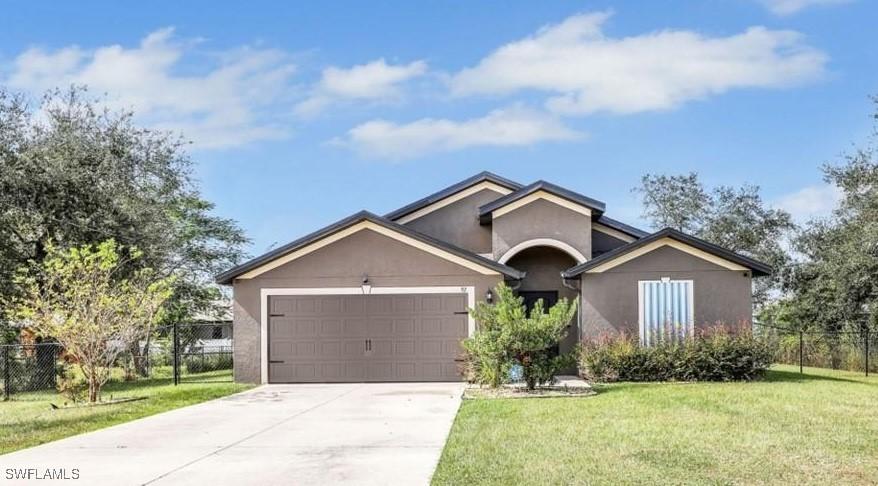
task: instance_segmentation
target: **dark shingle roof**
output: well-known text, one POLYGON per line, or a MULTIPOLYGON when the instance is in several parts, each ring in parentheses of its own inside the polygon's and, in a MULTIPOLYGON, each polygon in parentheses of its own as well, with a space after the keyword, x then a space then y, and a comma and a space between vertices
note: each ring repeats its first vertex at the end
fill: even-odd
POLYGON ((519 189, 507 195, 480 207, 479 210, 479 218, 484 224, 491 220, 491 212, 538 191, 544 191, 588 208, 597 213, 602 213, 605 209, 605 204, 597 200, 569 190, 546 181, 540 180, 519 189))
POLYGON ((608 217, 602 214, 595 222, 629 235, 636 238, 642 238, 649 235, 649 233, 634 227, 608 217))
POLYGON ((247 272, 284 255, 306 246, 339 231, 362 221, 369 221, 410 237, 496 271, 508 277, 515 279, 520 279, 524 277, 525 273, 503 264, 498 263, 469 251, 431 237, 367 211, 361 211, 319 230, 248 261, 216 276, 215 281, 220 284, 231 284, 235 278, 247 272))
POLYGON ((386 214, 384 217, 390 220, 395 220, 414 212, 479 183, 486 181, 492 182, 496 184, 514 191, 522 187, 519 183, 502 177, 487 171, 482 172, 414 202, 396 210, 386 214))
POLYGON ((650 243, 666 237, 676 240, 726 260, 733 262, 750 269, 754 276, 763 276, 772 273, 772 268, 768 265, 706 241, 670 228, 666 228, 659 231, 603 254, 593 259, 562 272, 563 278, 574 278, 587 271, 650 243))

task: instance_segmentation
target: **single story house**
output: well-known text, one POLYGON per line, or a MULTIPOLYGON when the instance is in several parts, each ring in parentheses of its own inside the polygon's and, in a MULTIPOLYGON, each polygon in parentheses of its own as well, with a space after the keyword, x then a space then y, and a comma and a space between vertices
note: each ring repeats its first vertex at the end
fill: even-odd
POLYGON ((605 203, 542 180, 525 186, 485 171, 383 216, 362 211, 220 274, 216 282, 233 286, 235 350, 234 365, 236 381, 263 383, 458 380, 460 341, 477 329, 467 310, 479 300, 492 300, 492 289, 504 280, 530 305, 539 298, 550 304, 562 297, 581 299, 581 309, 561 350, 571 349, 578 341, 607 332, 624 331, 640 335, 645 344, 662 332, 690 333, 698 326, 720 323, 749 323, 752 314, 751 279, 771 272, 767 265, 669 228, 651 234, 605 216, 605 203))

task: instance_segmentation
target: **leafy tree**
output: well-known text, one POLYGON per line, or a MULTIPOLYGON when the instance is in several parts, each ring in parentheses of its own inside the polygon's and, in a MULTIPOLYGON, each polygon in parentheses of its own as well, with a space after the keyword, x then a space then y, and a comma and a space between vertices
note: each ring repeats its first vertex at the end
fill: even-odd
POLYGON ((839 188, 842 194, 841 200, 830 218, 811 221, 802 229, 795 240, 795 247, 801 256, 801 261, 791 267, 785 277, 787 296, 782 305, 793 308, 799 323, 828 331, 877 329, 878 325, 878 127, 865 144, 846 156, 841 164, 823 166, 825 181, 839 188))
POLYGON ((542 300, 538 300, 528 316, 522 298, 515 295, 512 289, 502 283, 496 287, 497 302, 493 305, 481 301, 470 313, 480 325, 473 337, 466 339, 464 345, 474 362, 477 380, 496 388, 502 383, 503 377, 510 364, 516 363, 522 366, 524 379, 528 389, 532 390, 539 384, 551 381, 558 369, 568 362, 567 357, 552 356, 550 349, 566 337, 569 324, 577 311, 577 301, 560 300, 546 312, 542 300))
POLYGON ((173 293, 173 277, 158 278, 152 269, 146 267, 130 272, 127 264, 141 259, 144 254, 133 248, 123 254, 118 244, 111 239, 96 246, 86 245, 61 251, 50 245, 45 247, 47 255, 41 264, 25 269, 16 278, 16 283, 21 286, 22 296, 16 300, 13 312, 15 318, 22 320, 40 337, 55 339, 80 367, 88 383, 90 403, 99 401, 102 386, 109 380, 111 368, 120 354, 132 344, 147 337, 160 315, 161 306, 173 293))
POLYGON ((642 197, 644 210, 642 216, 649 220, 656 228, 670 227, 686 233, 693 233, 700 229, 707 217, 707 209, 711 200, 695 172, 684 175, 662 175, 647 174, 641 177, 641 186, 633 190, 642 197))
MULTIPOLYGON (((719 186, 707 191, 695 172, 685 175, 658 175, 648 174, 643 176, 640 187, 633 190, 641 195, 644 209, 643 215, 655 229, 671 227, 764 262, 779 270, 788 264, 789 256, 782 243, 796 229, 790 215, 785 211, 768 207, 761 198, 758 186, 746 185, 739 188, 719 186)), ((754 280, 754 302, 758 306, 766 302, 772 292, 779 287, 780 274, 776 273, 770 277, 754 280)))
POLYGON ((22 95, 0 89, 0 301, 9 300, 19 292, 14 283, 13 272, 31 261, 43 261, 51 244, 68 247, 113 239, 125 247, 138 247, 142 258, 125 260, 121 274, 149 266, 160 276, 176 276, 165 319, 186 320, 195 312, 210 312, 220 296, 210 277, 241 260, 247 239, 234 221, 212 215, 213 205, 202 198, 191 175, 192 163, 185 150, 186 142, 171 134, 142 128, 134 124, 132 111, 115 112, 100 108, 100 100, 90 99, 86 88, 74 87, 50 91, 34 106, 22 95))

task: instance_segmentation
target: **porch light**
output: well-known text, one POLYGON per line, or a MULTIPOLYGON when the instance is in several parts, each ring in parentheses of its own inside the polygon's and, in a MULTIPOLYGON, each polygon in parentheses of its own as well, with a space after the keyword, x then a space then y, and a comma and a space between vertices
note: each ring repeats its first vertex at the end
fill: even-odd
POLYGON ((372 286, 367 275, 364 274, 362 280, 361 288, 362 290, 363 295, 369 295, 371 292, 372 286))
POLYGON ((486 292, 485 296, 485 300, 488 304, 492 304, 493 302, 493 294, 491 290, 490 289, 486 292))

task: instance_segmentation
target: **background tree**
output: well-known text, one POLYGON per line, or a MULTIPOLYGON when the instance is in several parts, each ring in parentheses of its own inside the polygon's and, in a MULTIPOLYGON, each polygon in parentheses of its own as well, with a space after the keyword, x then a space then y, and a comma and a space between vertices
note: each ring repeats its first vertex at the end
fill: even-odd
MULTIPOLYGON (((813 220, 803 227, 794 241, 800 260, 788 270, 784 281, 786 294, 779 306, 790 308, 799 326, 827 331, 878 329, 878 126, 865 144, 845 156, 843 162, 823 166, 825 181, 838 188, 842 195, 839 203, 829 218, 813 220)), ((878 120, 878 112, 873 117, 878 120)))
POLYGON ((16 301, 13 312, 14 317, 23 321, 37 336, 55 339, 79 366, 88 384, 88 397, 90 402, 99 401, 102 386, 109 380, 111 368, 121 353, 129 349, 130 345, 147 337, 160 314, 161 305, 172 295, 173 278, 157 278, 153 270, 145 267, 131 272, 128 265, 141 259, 142 253, 134 249, 123 252, 112 239, 95 246, 87 245, 59 251, 50 245, 45 247, 46 256, 41 264, 29 267, 15 278, 21 289, 21 295, 16 301))
POLYGON ((160 276, 176 276, 165 319, 188 320, 195 312, 215 312, 219 291, 212 283, 212 276, 241 260, 247 239, 234 221, 212 215, 213 205, 201 197, 191 174, 192 163, 185 150, 186 142, 171 134, 137 127, 130 111, 114 112, 100 108, 100 100, 91 99, 84 87, 72 87, 65 91, 53 90, 33 107, 24 96, 0 89, 0 301, 7 301, 19 292, 13 282, 13 272, 30 261, 43 261, 51 244, 68 247, 113 239, 125 247, 138 247, 143 257, 125 261, 122 273, 150 267, 160 276))
POLYGON ((643 215, 654 229, 671 227, 764 262, 778 270, 771 276, 754 280, 754 303, 759 307, 767 301, 772 292, 779 289, 782 269, 788 264, 790 256, 783 246, 784 241, 792 236, 796 227, 788 213, 782 210, 768 207, 761 198, 758 186, 747 185, 737 188, 726 186, 719 186, 707 191, 697 174, 693 172, 686 175, 644 175, 640 186, 633 190, 642 197, 643 215))
POLYGON ((686 233, 693 233, 699 230, 707 217, 707 209, 711 200, 695 172, 684 175, 645 174, 641 179, 641 186, 633 190, 641 196, 643 204, 643 217, 650 221, 655 228, 661 228, 670 227, 686 233))

